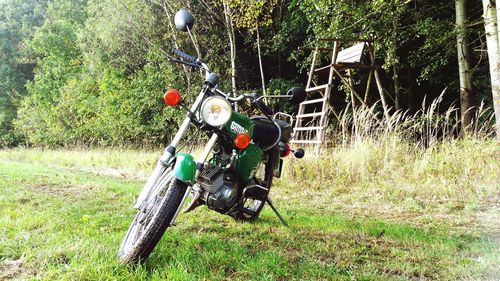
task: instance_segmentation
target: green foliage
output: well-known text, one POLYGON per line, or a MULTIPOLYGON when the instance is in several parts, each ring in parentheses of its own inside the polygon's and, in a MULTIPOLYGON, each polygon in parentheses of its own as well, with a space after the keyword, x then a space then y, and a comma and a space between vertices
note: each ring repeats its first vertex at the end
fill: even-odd
POLYGON ((72 76, 80 72, 81 68, 81 53, 76 44, 76 28, 83 19, 81 13, 73 13, 72 11, 81 7, 79 1, 55 1, 50 3, 47 9, 47 16, 56 18, 61 15, 66 15, 74 17, 46 21, 35 33, 30 45, 38 57, 34 81, 26 83, 29 94, 22 102, 18 112, 20 118, 15 122, 19 132, 26 136, 29 142, 37 144, 59 144, 65 140, 64 127, 60 127, 58 117, 55 113, 55 106, 60 98, 62 88, 72 76))
MULTIPOLYGON (((169 87, 175 87, 187 94, 189 100, 198 90, 203 79, 188 69, 170 65, 167 61, 172 48, 177 46, 192 54, 188 35, 174 29, 170 23, 176 10, 187 7, 193 12, 196 20, 194 32, 201 49, 201 56, 220 77, 220 89, 229 89, 230 61, 227 33, 221 0, 194 1, 80 0, 5 0, 0 3, 0 146, 11 146, 26 142, 30 145, 114 145, 155 145, 167 141, 178 121, 183 115, 182 111, 164 109, 160 102, 161 94, 169 87), (189 78, 192 87, 185 87, 189 78)), ((285 92, 288 87, 304 84, 311 58, 296 47, 317 44, 317 39, 323 37, 358 37, 374 39, 378 64, 384 65, 383 83, 392 101, 397 99, 390 89, 404 93, 401 109, 416 112, 427 94, 428 104, 446 87, 450 88, 443 99, 447 105, 457 102, 457 75, 453 3, 449 2, 392 0, 388 1, 316 0, 263 0, 253 1, 225 0, 231 7, 236 37, 238 85, 242 91, 255 91, 260 85, 254 35, 258 29, 267 88, 271 92, 285 92)), ((473 56, 472 61, 476 88, 480 95, 489 91, 488 68, 482 56, 473 56)), ((470 33, 472 48, 479 48, 484 32, 480 24, 472 24, 470 33)), ((480 20, 481 14, 476 5, 469 5, 471 21, 480 20)), ((370 103, 376 102, 377 96, 370 94, 370 103)), ((276 108, 286 108, 277 101, 276 108)), ((491 105, 491 98, 486 98, 486 104, 491 105)))
POLYGON ((275 8, 277 4, 278 0, 257 0, 251 1, 231 0, 227 0, 228 3, 233 12, 233 17, 235 18, 237 26, 245 28, 253 32, 260 27, 268 26, 272 24, 272 13, 275 8))
POLYGON ((49 4, 48 13, 57 20, 46 21, 36 33, 30 45, 39 57, 34 80, 28 84, 29 96, 23 100, 16 123, 18 131, 24 134, 30 143, 40 145, 96 145, 141 144, 152 145, 167 141, 164 139, 171 136, 171 132, 165 132, 165 123, 171 124, 172 129, 182 115, 175 111, 165 111, 161 101, 162 93, 169 87, 183 88, 178 82, 182 80, 172 66, 166 63, 160 46, 142 43, 152 34, 145 32, 151 30, 154 19, 151 10, 147 5, 136 2, 90 2, 88 8, 89 13, 71 13, 74 9, 86 11, 86 3, 77 1, 71 2, 56 1, 49 4), (135 24, 132 30, 126 26, 132 19, 135 24), (119 29, 123 32, 112 32, 119 29))
POLYGON ((119 68, 125 68, 130 73, 139 70, 147 61, 147 57, 150 52, 161 45, 159 41, 161 34, 165 32, 164 27, 155 25, 158 15, 153 13, 152 9, 146 2, 131 0, 124 1, 116 0, 108 1, 90 1, 88 7, 89 16, 85 23, 85 27, 80 30, 80 47, 84 51, 84 55, 87 65, 92 66, 103 63, 119 68))
MULTIPOLYGON (((164 110, 165 107, 161 99, 164 89, 179 86, 176 81, 180 78, 175 73, 170 65, 164 64, 156 67, 149 65, 129 79, 124 74, 111 68, 100 70, 101 76, 95 77, 87 73, 82 74, 74 78, 69 79, 61 89, 61 93, 56 105, 47 109, 46 114, 34 115, 22 108, 19 126, 27 132, 31 142, 46 145, 95 145, 142 144, 150 146, 162 142, 166 142, 165 137, 171 137, 172 133, 165 132, 165 124, 172 124, 170 128, 174 128, 181 116, 177 111, 169 110, 164 110)), ((41 108, 41 102, 36 105, 41 108)))
MULTIPOLYGON (((297 85, 297 82, 292 80, 281 79, 271 79, 268 84, 266 91, 268 95, 285 95, 288 91, 288 90, 297 85)), ((287 100, 283 99, 271 99, 267 101, 269 106, 276 112, 280 111, 281 112, 293 112, 293 106, 287 100)))
POLYGON ((14 131, 13 122, 17 115, 17 109, 19 102, 26 93, 24 86, 27 80, 31 79, 32 74, 33 64, 30 50, 27 43, 33 35, 33 30, 41 24, 43 11, 45 10, 46 1, 33 1, 9 0, 0 2, 0 146, 10 146, 15 145, 22 139, 20 135, 14 131))

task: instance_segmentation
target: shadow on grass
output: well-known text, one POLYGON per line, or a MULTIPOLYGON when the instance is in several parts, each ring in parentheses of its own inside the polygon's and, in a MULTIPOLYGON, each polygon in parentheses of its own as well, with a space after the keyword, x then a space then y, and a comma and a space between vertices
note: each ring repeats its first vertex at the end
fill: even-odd
POLYGON ((6 193, 0 200, 3 215, 0 220, 6 227, 6 241, 0 248, 0 260, 17 257, 26 257, 26 268, 36 268, 42 279, 111 279, 129 280, 146 279, 196 280, 204 279, 256 280, 381 279, 413 279, 424 278, 436 280, 479 279, 482 273, 476 262, 477 256, 485 253, 478 250, 492 248, 481 235, 437 226, 415 227, 404 222, 398 223, 375 219, 360 219, 328 212, 321 213, 307 208, 284 207, 279 209, 291 227, 285 228, 269 208, 265 208, 260 219, 253 223, 241 223, 202 207, 181 217, 177 226, 167 231, 151 256, 143 266, 131 267, 117 263, 115 256, 120 242, 133 215, 132 203, 140 186, 133 182, 80 173, 74 174, 40 166, 8 163, 0 173, 5 180, 0 185, 6 193), (21 213, 18 202, 24 202, 21 213))
POLYGON ((215 213, 206 214, 208 210, 199 211, 177 227, 168 231, 149 259, 145 266, 153 278, 158 275, 169 278, 246 279, 332 279, 367 278, 371 279, 402 278, 456 279, 471 274, 480 274, 474 267, 474 261, 470 251, 473 245, 484 242, 474 235, 452 233, 446 229, 420 229, 407 225, 374 220, 364 220, 328 214, 319 215, 306 212, 302 210, 287 209, 284 214, 298 214, 289 217, 290 228, 283 227, 270 211, 264 212, 262 218, 252 223, 237 223, 228 218, 221 218, 215 213))

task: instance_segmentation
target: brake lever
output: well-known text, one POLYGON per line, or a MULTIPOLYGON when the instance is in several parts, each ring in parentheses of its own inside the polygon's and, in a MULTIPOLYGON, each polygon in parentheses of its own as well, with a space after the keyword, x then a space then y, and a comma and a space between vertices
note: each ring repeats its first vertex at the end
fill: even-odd
POLYGON ((173 62, 182 64, 193 67, 194 68, 200 68, 201 66, 201 65, 193 63, 186 62, 181 60, 173 59, 169 59, 170 62, 173 62))

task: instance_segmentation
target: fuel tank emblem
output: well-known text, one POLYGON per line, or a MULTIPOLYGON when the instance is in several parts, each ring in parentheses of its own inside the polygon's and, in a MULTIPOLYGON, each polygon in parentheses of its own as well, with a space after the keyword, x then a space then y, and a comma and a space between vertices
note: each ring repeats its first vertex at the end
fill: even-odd
POLYGON ((248 129, 247 131, 244 127, 233 121, 232 121, 230 126, 231 130, 232 131, 237 134, 248 134, 248 129))

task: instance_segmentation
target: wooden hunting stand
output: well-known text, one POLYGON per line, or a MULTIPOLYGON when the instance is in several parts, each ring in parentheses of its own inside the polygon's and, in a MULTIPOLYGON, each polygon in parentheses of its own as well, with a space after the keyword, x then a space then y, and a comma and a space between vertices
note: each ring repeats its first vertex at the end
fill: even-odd
POLYGON ((313 146, 316 154, 318 154, 322 146, 328 142, 325 138, 325 131, 328 125, 328 114, 331 110, 337 118, 340 118, 338 114, 330 104, 332 98, 334 98, 333 91, 334 80, 339 79, 350 91, 351 101, 353 110, 358 103, 367 107, 367 98, 374 75, 377 84, 377 88, 381 97, 384 113, 386 113, 386 103, 382 93, 382 88, 378 71, 380 66, 375 65, 375 58, 372 40, 358 39, 348 39, 332 38, 330 39, 319 39, 319 41, 329 44, 333 43, 333 47, 302 47, 301 49, 313 51, 312 61, 307 82, 306 91, 308 94, 308 99, 300 104, 294 127, 294 136, 291 142, 295 144, 304 144, 313 146), (352 69, 369 70, 366 88, 363 99, 357 91, 356 92, 352 69), (322 52, 326 51, 331 52, 331 60, 329 64, 317 67, 322 52), (347 47, 339 51, 340 47, 348 45, 347 47))

